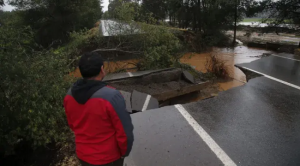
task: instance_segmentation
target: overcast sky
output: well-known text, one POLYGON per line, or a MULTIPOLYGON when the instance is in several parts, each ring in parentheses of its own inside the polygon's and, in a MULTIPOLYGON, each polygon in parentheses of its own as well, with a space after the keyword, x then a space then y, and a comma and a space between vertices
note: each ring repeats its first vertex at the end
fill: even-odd
MULTIPOLYGON (((102 7, 103 5, 103 11, 107 11, 108 9, 109 0, 103 0, 102 7)), ((3 10, 6 11, 10 11, 14 9, 14 7, 9 5, 7 5, 3 7, 3 10)))

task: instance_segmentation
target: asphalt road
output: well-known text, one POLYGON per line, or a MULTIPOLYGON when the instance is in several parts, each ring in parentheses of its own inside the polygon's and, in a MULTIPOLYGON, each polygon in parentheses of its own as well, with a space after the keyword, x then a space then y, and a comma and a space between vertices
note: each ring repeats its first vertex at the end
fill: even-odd
POLYGON ((132 151, 130 155, 126 160, 128 166, 189 166, 212 165, 217 166, 223 164, 205 143, 190 126, 183 116, 178 111, 174 106, 170 106, 159 109, 151 110, 139 113, 133 114, 132 118, 134 126, 134 142, 132 151))
POLYGON ((245 85, 237 88, 232 89, 222 93, 217 97, 205 101, 184 105, 186 109, 194 118, 209 134, 237 165, 257 165, 272 166, 277 165, 284 166, 291 165, 300 166, 300 160, 300 91, 293 88, 264 77, 260 77, 252 80, 245 85))
POLYGON ((258 60, 249 63, 241 64, 236 65, 236 66, 244 68, 249 69, 262 73, 280 80, 282 80, 300 87, 300 60, 296 59, 297 60, 287 59, 292 57, 280 55, 281 56, 276 56, 270 55, 272 56, 262 58, 258 60))
POLYGON ((272 166, 276 165, 283 166, 300 166, 300 90, 288 85, 289 83, 299 85, 299 61, 295 61, 279 57, 271 56, 266 58, 246 64, 251 70, 255 70, 272 75, 275 79, 283 79, 287 84, 270 79, 262 76, 251 80, 245 85, 220 93, 217 97, 189 104, 183 105, 186 114, 176 106, 171 106, 153 110, 150 110, 132 115, 134 127, 135 140, 132 152, 126 161, 127 166, 211 166, 219 165, 264 166, 272 166), (292 70, 295 65, 297 70, 292 70))

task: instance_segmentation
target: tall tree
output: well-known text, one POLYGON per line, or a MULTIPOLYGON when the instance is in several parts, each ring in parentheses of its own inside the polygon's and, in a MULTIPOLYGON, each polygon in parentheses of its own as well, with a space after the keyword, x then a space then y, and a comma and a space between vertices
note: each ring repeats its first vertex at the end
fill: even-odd
POLYGON ((234 47, 236 42, 236 38, 237 22, 240 21, 244 16, 248 17, 251 17, 255 15, 260 12, 261 12, 261 7, 257 1, 253 0, 234 0, 234 34, 233 41, 233 45, 234 47))
POLYGON ((102 1, 96 0, 78 0, 74 2, 73 0, 42 0, 38 1, 34 0, 10 0, 10 4, 14 5, 21 11, 21 15, 23 19, 24 24, 31 26, 36 33, 36 39, 38 43, 44 46, 48 46, 54 42, 59 42, 59 43, 67 41, 69 36, 69 32, 79 30, 85 28, 92 28, 95 22, 101 18, 101 12, 102 14, 100 3, 102 1))
POLYGON ((106 18, 115 19, 125 21, 130 21, 134 20, 135 21, 139 21, 139 16, 141 15, 140 6, 138 2, 132 2, 128 0, 114 0, 109 2, 111 3, 109 4, 107 13, 105 14, 106 18))
POLYGON ((235 7, 234 22, 234 31, 233 42, 233 46, 235 46, 236 40, 236 34, 237 26, 238 12, 238 8, 239 0, 235 0, 235 7))
MULTIPOLYGON (((299 28, 300 26, 300 1, 298 0, 281 0, 275 1, 269 0, 265 0, 262 2, 262 6, 266 8, 264 9, 270 11, 269 21, 270 21, 275 25, 283 24, 284 23, 288 23, 293 24, 299 28)), ((299 43, 299 49, 300 47, 300 41, 299 43)))
POLYGON ((164 20, 166 19, 167 9, 167 5, 166 7, 167 3, 166 0, 143 0, 142 6, 143 10, 146 10, 144 11, 149 12, 153 14, 153 18, 154 17, 158 20, 164 20))

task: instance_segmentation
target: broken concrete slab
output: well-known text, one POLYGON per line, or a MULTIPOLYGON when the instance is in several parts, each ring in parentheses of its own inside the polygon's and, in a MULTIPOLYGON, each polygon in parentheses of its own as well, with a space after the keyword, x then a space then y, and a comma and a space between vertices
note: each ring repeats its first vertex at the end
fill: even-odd
POLYGON ((119 73, 109 74, 106 76, 105 77, 103 80, 104 81, 118 80, 130 77, 128 73, 126 72, 124 73, 119 73))
POLYGON ((186 80, 189 82, 194 84, 195 82, 194 76, 187 71, 183 71, 183 76, 185 79, 186 80))
MULTIPOLYGON (((195 83, 191 84, 190 82, 183 79, 182 69, 175 68, 175 69, 168 70, 166 71, 153 73, 139 77, 121 80, 113 81, 109 82, 109 85, 116 88, 124 91, 131 92, 135 90, 144 93, 149 94, 158 100, 159 102, 167 100, 175 97, 202 90, 211 83, 203 82, 199 79, 194 79, 195 83)), ((192 74, 190 78, 193 78, 192 74)))
POLYGON ((139 77, 147 75, 154 73, 165 71, 172 70, 175 68, 167 68, 165 69, 150 70, 144 71, 130 72, 118 73, 110 74, 106 76, 106 77, 102 80, 107 82, 119 80, 132 78, 137 77, 139 77))
POLYGON ((150 101, 149 99, 149 104, 148 104, 146 108, 145 106, 145 110, 155 109, 159 108, 159 103, 157 99, 151 96, 150 101))
POLYGON ((134 90, 132 93, 132 94, 131 98, 132 96, 131 105, 133 110, 137 111, 141 111, 145 102, 146 98, 147 98, 148 94, 142 93, 134 90))
POLYGON ((134 90, 131 97, 131 102, 132 110, 137 111, 146 111, 144 110, 159 108, 159 104, 157 100, 157 99, 148 94, 142 93, 135 90, 134 90))
POLYGON ((126 110, 130 113, 132 113, 131 100, 131 93, 124 91, 120 91, 120 92, 123 96, 125 100, 126 106, 126 110))
POLYGON ((180 89, 176 89, 159 93, 160 94, 154 94, 153 97, 160 101, 164 101, 175 97, 180 96, 194 92, 200 91, 201 90, 205 88, 211 84, 210 82, 204 82, 200 83, 188 86, 181 87, 180 89))

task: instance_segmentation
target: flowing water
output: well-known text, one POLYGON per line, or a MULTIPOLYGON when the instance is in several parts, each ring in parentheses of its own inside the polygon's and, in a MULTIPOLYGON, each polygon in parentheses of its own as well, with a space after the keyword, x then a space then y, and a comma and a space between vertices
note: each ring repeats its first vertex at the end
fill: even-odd
POLYGON ((221 90, 226 90, 230 89, 234 87, 240 86, 246 83, 246 78, 243 72, 234 66, 235 64, 248 63, 252 61, 256 60, 260 58, 259 56, 263 54, 264 53, 271 53, 271 51, 265 50, 263 49, 249 48, 245 46, 238 46, 233 49, 225 48, 214 48, 211 52, 198 54, 190 53, 189 53, 185 55, 181 58, 181 62, 184 63, 190 64, 192 66, 197 70, 202 72, 206 72, 206 66, 208 59, 212 54, 217 55, 218 59, 225 61, 226 67, 229 72, 229 76, 231 79, 226 80, 228 81, 223 81, 219 83, 219 85, 221 90))
MULTIPOLYGON (((234 66, 235 64, 246 63, 256 60, 260 58, 259 56, 264 53, 268 53, 272 52, 267 50, 254 48, 249 48, 245 46, 238 46, 233 49, 225 48, 213 48, 211 52, 196 54, 198 53, 188 53, 183 56, 180 60, 182 63, 186 63, 191 65, 197 70, 202 72, 206 72, 206 66, 208 59, 212 54, 217 55, 218 59, 225 61, 226 67, 229 72, 230 79, 221 81, 218 84, 221 91, 230 89, 234 87, 240 86, 246 83, 246 78, 243 72, 234 66)), ((105 70, 109 73, 118 71, 122 72, 123 71, 118 69, 126 69, 126 71, 134 71, 135 64, 139 61, 136 60, 122 60, 124 61, 109 62, 105 62, 104 67, 105 65, 105 70)), ((71 74, 76 77, 81 77, 80 73, 77 68, 76 71, 71 74)))

